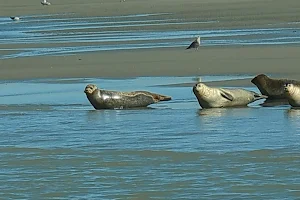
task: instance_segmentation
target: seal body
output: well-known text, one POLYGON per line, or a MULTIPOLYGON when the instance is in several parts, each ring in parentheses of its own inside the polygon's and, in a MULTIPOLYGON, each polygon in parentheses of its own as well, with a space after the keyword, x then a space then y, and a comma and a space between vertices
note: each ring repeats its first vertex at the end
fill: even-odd
POLYGON ((259 74, 250 81, 254 84, 255 84, 262 94, 268 96, 268 99, 285 99, 285 85, 289 83, 292 83, 296 85, 300 85, 300 81, 285 79, 274 79, 270 78, 264 74, 259 74))
POLYGON ((285 92, 285 95, 289 103, 292 107, 300 107, 300 86, 295 85, 291 83, 287 84, 286 84, 284 88, 285 92))
POLYGON ((194 48, 198 50, 198 49, 200 45, 200 36, 199 36, 185 49, 190 49, 194 48))
POLYGON ((119 91, 102 90, 98 89, 96 85, 90 84, 88 85, 87 85, 84 92, 85 92, 88 99, 95 109, 118 109, 139 108, 146 107, 151 104, 157 103, 161 101, 167 101, 171 100, 171 97, 146 91, 121 92, 119 91))
POLYGON ((232 107, 236 107, 247 106, 248 104, 258 100, 267 98, 267 96, 243 89, 231 89, 219 88, 209 87, 206 85, 202 83, 198 83, 193 87, 193 91, 198 100, 199 103, 202 108, 211 108, 232 107))

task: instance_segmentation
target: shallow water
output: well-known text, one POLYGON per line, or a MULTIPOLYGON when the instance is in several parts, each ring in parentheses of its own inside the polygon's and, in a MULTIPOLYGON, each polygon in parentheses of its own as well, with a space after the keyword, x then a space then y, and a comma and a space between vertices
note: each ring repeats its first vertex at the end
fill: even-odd
POLYGON ((158 13, 156 14, 148 14, 106 17, 92 17, 80 18, 72 16, 72 14, 60 15, 46 15, 22 16, 20 21, 15 22, 7 18, 0 18, 0 49, 0 59, 48 55, 62 55, 89 52, 115 50, 160 48, 169 47, 185 47, 190 44, 192 38, 201 34, 202 39, 201 46, 226 45, 245 45, 300 44, 299 28, 295 26, 298 22, 287 22, 291 28, 284 28, 284 23, 282 27, 272 28, 266 24, 266 28, 246 29, 203 30, 200 24, 217 24, 221 22, 217 21, 200 21, 195 19, 194 21, 185 21, 181 19, 172 18, 172 13, 158 13), (186 30, 182 28, 176 29, 161 30, 153 29, 145 29, 145 27, 166 26, 175 26, 179 27, 190 24, 199 24, 199 29, 186 30), (29 47, 21 47, 7 48, 8 44, 19 45, 32 45, 29 47))
MULTIPOLYGON (((252 103, 247 108, 213 109, 201 110, 197 101, 189 87, 161 87, 156 85, 174 84, 189 81, 193 77, 141 77, 132 79, 61 79, 35 80, 20 82, 1 82, 0 87, 1 92, 0 99, 0 157, 1 163, 0 196, 5 199, 182 199, 297 199, 300 195, 300 158, 299 154, 300 128, 300 110, 291 109, 289 105, 280 105, 272 107, 264 107, 260 105, 263 101, 252 103), (87 83, 94 83, 104 89, 135 90, 147 90, 173 96, 173 100, 152 105, 149 109, 121 110, 94 110, 87 100, 83 91, 87 83)), ((237 78, 233 76, 209 76, 201 79, 205 81, 237 78)), ((245 89, 257 91, 253 86, 245 89)), ((248 76, 240 76, 239 78, 248 78, 248 76)))

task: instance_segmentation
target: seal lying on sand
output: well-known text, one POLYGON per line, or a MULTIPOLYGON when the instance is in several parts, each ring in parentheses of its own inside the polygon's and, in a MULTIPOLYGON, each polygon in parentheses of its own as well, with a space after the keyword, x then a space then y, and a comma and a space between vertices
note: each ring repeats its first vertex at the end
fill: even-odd
POLYGON ((198 49, 200 45, 200 36, 198 36, 186 49, 196 48, 198 51, 198 49))
POLYGON ((300 86, 295 85, 291 83, 287 84, 286 84, 284 88, 285 92, 285 95, 289 103, 292 107, 300 107, 300 86))
POLYGON ((202 108, 213 108, 230 107, 247 106, 248 104, 258 100, 267 98, 267 96, 243 89, 231 89, 217 88, 209 87, 202 83, 198 83, 193 87, 193 91, 198 100, 199 103, 202 108))
POLYGON ((92 84, 88 84, 90 85, 87 85, 84 91, 85 92, 88 99, 95 109, 119 109, 130 108, 147 107, 148 105, 156 103, 160 101, 167 101, 171 100, 171 97, 153 93, 146 91, 142 91, 124 92, 116 91, 102 90, 98 89, 96 85, 92 84))
POLYGON ((254 84, 255 84, 262 94, 268 96, 268 99, 284 99, 285 97, 285 93, 284 88, 286 84, 291 83, 298 85, 300 85, 300 81, 284 79, 272 79, 267 76, 264 74, 259 74, 250 81, 254 84))

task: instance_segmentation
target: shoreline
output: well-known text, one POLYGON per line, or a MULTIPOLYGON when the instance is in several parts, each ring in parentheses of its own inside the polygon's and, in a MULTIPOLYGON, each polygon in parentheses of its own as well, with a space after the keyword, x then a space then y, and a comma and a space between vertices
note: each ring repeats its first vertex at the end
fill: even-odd
MULTIPOLYGON (((123 78, 143 76, 193 76, 197 77, 203 75, 254 75, 262 73, 280 76, 285 78, 300 79, 300 73, 298 69, 300 45, 264 45, 234 46, 201 46, 198 51, 186 51, 184 47, 128 50, 101 51, 60 56, 40 56, 5 59, 0 59, 0 80, 18 80, 52 78, 123 78)), ((71 5, 68 0, 53 1, 51 6, 42 6, 38 0, 28 0, 27 3, 1 0, 0 16, 18 16, 74 13, 74 16, 87 17, 94 17, 152 13, 173 13, 169 16, 165 15, 166 19, 173 17, 184 22, 191 21, 219 21, 219 23, 192 25, 175 25, 171 27, 173 31, 196 30, 215 30, 239 28, 243 29, 292 22, 297 22, 300 17, 300 4, 298 0, 288 0, 284 2, 280 0, 265 1, 253 0, 229 0, 225 2, 221 0, 189 0, 182 6, 182 0, 155 0, 151 1, 141 0, 129 0, 125 2, 107 0, 83 2, 79 0, 74 0, 71 5)), ((29 48, 40 45, 26 44, 5 44, 1 45, 0 53, 4 53, 10 49, 17 51, 17 47, 29 48)), ((147 27, 154 31, 165 31, 171 28, 165 26, 147 27)), ((65 42, 65 46, 72 46, 73 41, 65 42)), ((299 27, 300 23, 295 23, 293 27, 299 27)), ((58 44, 49 43, 50 47, 58 44)), ((224 40, 229 39, 224 36, 224 40)))

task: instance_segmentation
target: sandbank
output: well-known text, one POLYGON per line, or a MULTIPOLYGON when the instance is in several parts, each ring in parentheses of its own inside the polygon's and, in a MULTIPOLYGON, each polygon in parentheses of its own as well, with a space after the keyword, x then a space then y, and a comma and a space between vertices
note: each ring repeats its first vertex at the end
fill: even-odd
MULTIPOLYGON (((300 72, 298 68, 300 47, 296 45, 271 45, 267 46, 249 45, 245 46, 202 47, 197 51, 188 51, 183 48, 165 48, 116 51, 104 51, 61 56, 46 56, 28 57, 0 60, 0 80, 14 80, 48 78, 72 78, 76 77, 125 78, 139 76, 193 76, 216 75, 234 75, 243 74, 254 75, 262 73, 296 79, 300 79, 300 72)), ((282 28, 288 22, 296 22, 300 17, 300 0, 269 0, 265 1, 251 0, 229 0, 225 1, 219 0, 190 0, 186 1, 176 0, 128 0, 124 2, 107 0, 94 0, 86 1, 74 0, 71 5, 69 1, 64 0, 58 1, 53 1, 51 6, 41 6, 37 0, 13 1, 0 0, 0 16, 19 16, 57 14, 68 14, 72 13, 72 17, 127 15, 150 13, 171 13, 184 21, 195 20, 217 20, 221 23, 202 24, 203 29, 217 28, 222 29, 276 26, 280 23, 282 28)), ((191 25, 170 28, 177 30, 195 28, 191 25)), ((160 26, 156 29, 167 29, 171 27, 160 26)), ((13 48, 12 45, 5 48, 13 48)), ((298 27, 297 23, 292 26, 298 27)), ((25 48, 27 44, 22 44, 25 48)))

